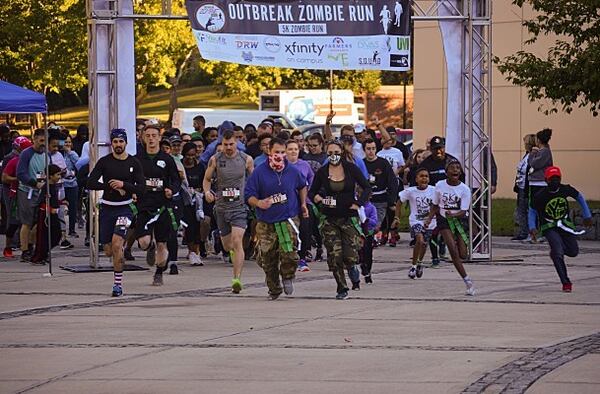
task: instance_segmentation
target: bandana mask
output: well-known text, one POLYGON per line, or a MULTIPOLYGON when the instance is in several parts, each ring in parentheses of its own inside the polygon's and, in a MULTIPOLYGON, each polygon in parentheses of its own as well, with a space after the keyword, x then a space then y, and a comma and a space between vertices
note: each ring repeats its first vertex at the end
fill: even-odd
POLYGON ((341 160, 341 155, 337 154, 333 154, 328 156, 329 163, 330 163, 335 166, 339 165, 339 164, 341 160))
POLYGON ((284 154, 279 153, 275 153, 268 156, 269 165, 274 171, 279 172, 283 170, 285 165, 285 159, 286 155, 284 154))

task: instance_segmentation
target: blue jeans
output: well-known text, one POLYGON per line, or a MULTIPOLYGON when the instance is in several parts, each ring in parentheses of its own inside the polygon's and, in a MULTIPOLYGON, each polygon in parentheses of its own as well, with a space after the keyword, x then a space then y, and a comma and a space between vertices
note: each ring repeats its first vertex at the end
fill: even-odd
POLYGON ((68 203, 69 207, 69 233, 75 232, 77 217, 78 193, 78 187, 65 187, 65 197, 68 203))

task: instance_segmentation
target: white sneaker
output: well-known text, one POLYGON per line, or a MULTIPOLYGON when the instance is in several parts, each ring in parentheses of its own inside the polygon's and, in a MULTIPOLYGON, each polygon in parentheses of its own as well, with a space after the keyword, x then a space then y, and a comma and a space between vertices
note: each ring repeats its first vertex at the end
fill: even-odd
POLYGON ((190 265, 195 266, 203 266, 203 262, 200 256, 194 252, 190 252, 189 257, 190 265))
POLYGON ((466 282, 465 283, 467 287, 466 291, 466 295, 473 296, 475 295, 476 291, 472 281, 470 280, 466 282))

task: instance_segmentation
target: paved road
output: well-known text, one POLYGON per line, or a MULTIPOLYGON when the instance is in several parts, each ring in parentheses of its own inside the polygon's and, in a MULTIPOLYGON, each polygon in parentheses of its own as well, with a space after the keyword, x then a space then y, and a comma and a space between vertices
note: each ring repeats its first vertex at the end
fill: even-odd
MULTIPOLYGON (((374 284, 352 293, 348 301, 335 301, 335 284, 324 263, 312 263, 310 273, 298 273, 295 295, 268 302, 262 274, 254 262, 247 262, 244 274, 245 289, 239 296, 229 293, 230 268, 216 258, 208 259, 205 267, 192 267, 183 262, 180 276, 165 276, 165 287, 150 287, 151 271, 125 272, 125 298, 109 298, 112 273, 72 273, 57 269, 51 279, 42 275, 47 269, 5 260, 0 265, 0 393, 305 393, 487 392, 578 393, 600 393, 600 243, 583 242, 580 258, 568 260, 575 292, 564 295, 544 246, 515 245, 502 238, 495 239, 495 263, 468 264, 467 268, 479 291, 475 298, 463 296, 464 285, 448 263, 437 269, 426 269, 423 279, 411 280, 406 276, 410 251, 404 241, 398 248, 377 248, 374 284)), ((55 252, 56 264, 88 264, 88 252, 80 245, 75 250, 55 252)), ((134 253, 142 266, 142 253, 134 253)))

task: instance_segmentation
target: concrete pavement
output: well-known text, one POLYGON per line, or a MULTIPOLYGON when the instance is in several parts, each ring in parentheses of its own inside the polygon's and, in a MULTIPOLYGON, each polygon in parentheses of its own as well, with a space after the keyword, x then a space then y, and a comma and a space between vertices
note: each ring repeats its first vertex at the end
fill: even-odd
MULTIPOLYGON (((297 274, 295 295, 268 302, 262 272, 253 261, 246 262, 242 295, 229 293, 231 268, 215 257, 210 257, 203 268, 180 264, 180 276, 165 275, 165 285, 159 289, 151 286, 152 271, 125 272, 124 281, 125 297, 111 298, 112 273, 72 273, 55 268, 53 277, 42 277, 47 268, 10 261, 0 261, 0 393, 234 393, 320 393, 465 392, 599 393, 598 366, 600 352, 600 242, 581 242, 582 255, 567 261, 575 292, 563 294, 545 245, 520 245, 497 237, 494 250, 497 261, 466 266, 479 292, 474 298, 464 296, 464 285, 450 264, 444 263, 440 269, 426 269, 422 279, 412 280, 406 276, 411 251, 404 240, 397 248, 376 248, 373 285, 363 286, 346 301, 335 301, 335 283, 324 263, 310 263, 312 272, 297 274)), ((79 239, 75 250, 54 252, 55 264, 85 264, 90 260, 79 239)), ((138 265, 143 266, 143 253, 134 250, 138 265)))

